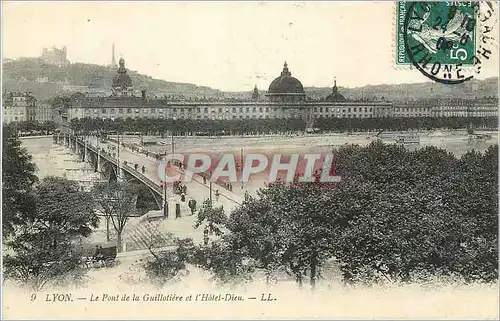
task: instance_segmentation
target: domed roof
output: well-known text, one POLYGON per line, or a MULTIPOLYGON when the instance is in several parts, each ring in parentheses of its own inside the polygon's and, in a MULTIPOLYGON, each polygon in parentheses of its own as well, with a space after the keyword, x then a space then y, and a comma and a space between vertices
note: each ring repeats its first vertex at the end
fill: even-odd
POLYGON ((303 86, 299 80, 291 76, 291 72, 288 69, 287 63, 285 61, 283 70, 281 73, 281 75, 272 82, 269 87, 268 93, 275 94, 305 94, 303 86))
POLYGON ((346 101, 346 99, 343 95, 338 92, 338 89, 336 84, 336 80, 334 80, 334 86, 331 94, 329 95, 325 98, 327 101, 346 101))
POLYGON ((120 58, 119 63, 119 67, 118 72, 113 78, 112 83, 112 87, 115 88, 127 89, 131 87, 132 87, 132 81, 125 68, 125 62, 123 58, 120 58))

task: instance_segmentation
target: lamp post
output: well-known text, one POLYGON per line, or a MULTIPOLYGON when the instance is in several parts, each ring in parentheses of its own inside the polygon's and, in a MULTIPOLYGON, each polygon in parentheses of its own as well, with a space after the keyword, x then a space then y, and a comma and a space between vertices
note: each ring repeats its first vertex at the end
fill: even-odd
MULTIPOLYGON (((171 144, 172 156, 175 152, 174 145, 174 132, 172 128, 171 133, 171 144)), ((174 123, 176 119, 175 117, 174 117, 173 118, 174 123)))
POLYGON ((97 168, 96 172, 99 172, 100 168, 100 149, 99 145, 100 141, 100 133, 101 132, 97 131, 96 143, 97 153, 97 168))
POLYGON ((85 134, 84 139, 84 155, 85 171, 87 174, 87 137, 85 134))
POLYGON ((163 215, 165 219, 168 218, 169 207, 168 204, 167 194, 166 177, 166 172, 165 174, 165 180, 163 183, 163 187, 162 185, 163 191, 163 215))
POLYGON ((117 181, 120 181, 121 179, 121 172, 120 155, 120 136, 118 131, 117 134, 117 169, 117 181))
POLYGON ((242 191, 244 189, 243 176, 243 149, 241 149, 240 152, 240 170, 241 178, 240 176, 241 182, 241 187, 242 191))
POLYGON ((212 206, 212 171, 210 171, 209 184, 209 195, 210 203, 212 206))

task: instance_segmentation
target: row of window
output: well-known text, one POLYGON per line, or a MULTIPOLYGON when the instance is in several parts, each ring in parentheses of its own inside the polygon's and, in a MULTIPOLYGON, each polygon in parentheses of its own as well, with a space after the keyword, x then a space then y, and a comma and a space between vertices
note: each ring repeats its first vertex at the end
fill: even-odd
POLYGON ((410 107, 411 108, 405 107, 407 108, 402 108, 396 107, 395 110, 395 112, 430 112, 431 110, 431 108, 418 107, 414 108, 410 107))
MULTIPOLYGON (((270 109, 269 107, 252 107, 252 109, 249 107, 232 107, 231 109, 232 113, 244 113, 242 112, 250 113, 250 109, 254 113, 262 113, 264 112, 269 113, 270 109)), ((353 112, 366 113, 373 113, 373 107, 358 107, 348 108, 336 108, 336 112, 349 113, 353 112)), ((125 112, 123 108, 118 108, 116 113, 114 108, 95 108, 93 113, 99 113, 99 111, 103 114, 109 113, 113 114, 117 113, 122 114, 125 112)), ((148 113, 155 114, 158 112, 158 114, 168 113, 166 109, 157 109, 153 108, 147 109, 141 109, 136 108, 135 113, 139 113, 142 110, 143 115, 148 113)), ((315 107, 313 112, 326 113, 335 113, 335 108, 321 107, 315 107)), ((172 113, 193 113, 193 108, 172 108, 172 113)), ((218 107, 220 108, 211 108, 212 113, 216 112, 221 113, 225 112, 229 113, 230 108, 226 107, 227 108, 218 107)), ((271 110, 279 113, 279 111, 286 112, 287 108, 284 107, 271 110)), ((134 113, 134 109, 132 108, 127 108, 125 113, 130 114, 134 113)), ((203 113, 208 114, 210 110, 208 107, 203 108, 203 113)), ((197 107, 196 112, 201 114, 201 108, 197 107)), ((90 114, 90 109, 85 109, 85 114, 90 114)))
MULTIPOLYGON (((196 115, 195 117, 191 117, 183 115, 179 115, 178 119, 267 119, 271 118, 275 119, 292 118, 301 118, 301 115, 290 115, 286 116, 280 115, 244 115, 240 114, 240 115, 225 116, 221 115, 196 115)), ((354 114, 346 114, 342 115, 310 115, 314 118, 372 118, 372 115, 354 114)), ((114 115, 109 116, 105 115, 100 118, 110 118, 115 119, 114 115)), ((159 119, 170 118, 163 115, 157 115, 159 119)), ((137 114, 134 118, 141 118, 137 114)), ((99 116, 95 116, 91 118, 98 118, 99 116)), ((122 116, 118 116, 117 119, 122 118, 122 116)))

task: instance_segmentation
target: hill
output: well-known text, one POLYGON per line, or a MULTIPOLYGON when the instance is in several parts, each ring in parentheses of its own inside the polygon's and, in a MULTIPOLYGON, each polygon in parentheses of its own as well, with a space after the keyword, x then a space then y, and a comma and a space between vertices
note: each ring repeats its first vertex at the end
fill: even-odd
MULTIPOLYGON (((473 79, 464 83, 455 85, 448 85, 430 82, 422 83, 389 85, 385 84, 377 85, 371 85, 358 88, 344 88, 340 87, 339 90, 346 98, 355 99, 383 99, 391 101, 401 101, 414 99, 431 98, 462 98, 467 99, 481 97, 498 96, 498 78, 489 78, 484 80, 473 79)), ((310 87, 304 89, 310 97, 317 98, 321 98, 331 93, 332 88, 320 88, 310 87)))
MULTIPOLYGON (((56 96, 78 91, 85 92, 90 87, 106 89, 110 90, 111 79, 116 74, 116 70, 103 66, 93 64, 73 63, 63 67, 47 64, 38 58, 23 58, 15 60, 7 59, 3 62, 3 88, 10 91, 31 91, 40 101, 56 96)), ((382 99, 392 101, 408 100, 423 98, 469 98, 491 96, 498 96, 498 78, 489 78, 485 80, 473 80, 457 85, 447 85, 429 82, 423 83, 389 85, 385 84, 377 85, 372 85, 356 88, 347 88, 339 87, 339 91, 348 99, 382 99)), ((193 84, 172 82, 157 79, 132 71, 128 71, 137 90, 144 89, 151 93, 159 93, 177 96, 193 97, 247 99, 251 98, 251 92, 223 92, 219 90, 193 84)), ((332 89, 327 87, 306 87, 305 90, 308 96, 314 99, 321 99, 330 94, 332 89)), ((261 99, 265 99, 265 89, 261 93, 261 99)))
MULTIPOLYGON (((31 91, 39 99, 47 99, 56 95, 60 95, 78 91, 85 92, 90 85, 91 87, 111 90, 110 86, 112 78, 116 74, 116 70, 103 66, 92 64, 76 63, 72 63, 67 66, 59 67, 54 65, 46 64, 40 59, 36 58, 23 58, 16 60, 8 60, 3 63, 3 88, 10 91, 31 91)), ((192 95, 199 96, 218 97, 224 95, 221 91, 210 88, 187 83, 168 82, 164 80, 154 79, 152 77, 128 70, 128 73, 133 80, 134 86, 137 90, 144 89, 152 93, 157 92, 168 93, 174 95, 192 95)))

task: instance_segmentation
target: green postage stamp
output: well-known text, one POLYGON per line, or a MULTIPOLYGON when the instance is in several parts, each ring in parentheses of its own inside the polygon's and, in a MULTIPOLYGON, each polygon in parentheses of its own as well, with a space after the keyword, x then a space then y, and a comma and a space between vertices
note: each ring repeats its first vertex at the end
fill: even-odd
POLYGON ((396 60, 396 66, 413 66, 428 78, 434 81, 446 84, 457 84, 471 79, 481 72, 482 63, 490 58, 492 51, 496 49, 493 31, 496 24, 497 7, 493 1, 460 1, 416 2, 398 1, 396 9, 396 44, 395 48, 396 60))
POLYGON ((415 51, 423 46, 427 52, 442 64, 455 64, 460 63, 464 66, 472 66, 476 43, 475 34, 476 17, 475 12, 475 2, 458 2, 450 1, 428 2, 415 2, 399 1, 397 5, 397 31, 396 64, 401 65, 408 65, 412 64, 411 58, 406 49, 405 42, 415 51))

